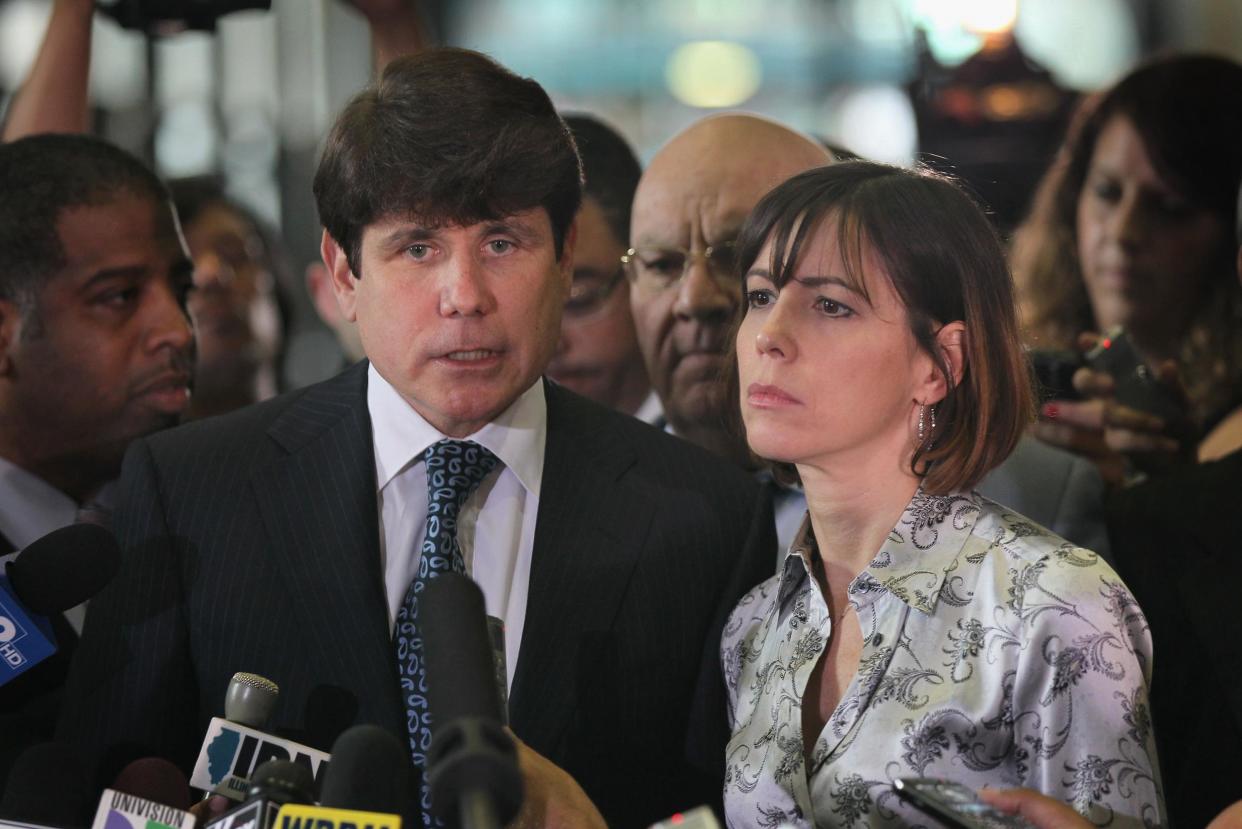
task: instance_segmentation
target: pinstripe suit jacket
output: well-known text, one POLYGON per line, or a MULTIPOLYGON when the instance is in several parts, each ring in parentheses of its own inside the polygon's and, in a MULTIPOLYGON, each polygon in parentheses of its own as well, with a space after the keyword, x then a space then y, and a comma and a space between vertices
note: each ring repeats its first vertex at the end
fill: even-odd
MULTIPOLYGON (((378 723, 404 739, 405 729, 384 598, 373 451, 362 363, 321 384, 227 416, 181 427, 135 443, 124 462, 116 527, 125 554, 120 575, 92 604, 69 686, 59 734, 80 744, 105 781, 119 763, 140 755, 165 756, 189 768, 211 716, 221 715, 226 684, 236 670, 252 671, 273 678, 282 690, 269 730, 326 749, 341 729, 360 722, 378 723)), ((644 825, 681 807, 718 800, 726 732, 722 683, 715 654, 724 617, 744 591, 767 575, 775 544, 769 501, 750 477, 697 448, 547 383, 548 437, 523 639, 510 700, 511 726, 528 744, 576 776, 614 826, 644 825)))

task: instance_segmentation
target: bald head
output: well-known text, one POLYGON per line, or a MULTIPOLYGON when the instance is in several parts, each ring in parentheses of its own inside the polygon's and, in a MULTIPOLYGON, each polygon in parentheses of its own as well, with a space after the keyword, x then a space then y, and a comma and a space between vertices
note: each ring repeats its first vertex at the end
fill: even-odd
POLYGON ((804 135, 772 121, 754 116, 730 114, 703 118, 673 138, 656 155, 640 180, 633 207, 631 245, 637 249, 684 249, 696 254, 681 281, 662 290, 638 277, 631 284, 631 302, 640 343, 649 374, 671 425, 678 434, 716 451, 728 453, 724 424, 725 398, 721 375, 730 326, 741 296, 740 285, 716 255, 709 264, 700 255, 707 249, 734 241, 746 216, 766 193, 796 173, 832 162, 827 150, 804 135))
POLYGON ((724 207, 734 236, 745 216, 769 190, 797 173, 832 162, 826 149, 809 138, 776 122, 750 115, 729 114, 710 117, 697 122, 673 138, 659 151, 642 177, 635 197, 633 242, 642 244, 645 232, 659 236, 667 232, 667 222, 677 210, 673 202, 701 204, 711 200, 724 207))

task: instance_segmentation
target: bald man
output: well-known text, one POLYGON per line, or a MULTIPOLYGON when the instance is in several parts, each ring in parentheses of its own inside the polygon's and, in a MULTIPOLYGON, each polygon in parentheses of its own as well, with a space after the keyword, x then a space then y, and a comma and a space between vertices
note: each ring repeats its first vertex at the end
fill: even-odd
POLYGON ((732 272, 732 245, 748 213, 769 190, 799 172, 832 162, 830 154, 812 139, 775 122, 751 115, 727 114, 703 118, 673 138, 657 154, 641 178, 634 200, 631 233, 631 304, 640 346, 650 379, 663 407, 663 424, 678 435, 723 456, 743 462, 746 447, 724 429, 725 388, 720 379, 731 326, 741 295, 732 272))

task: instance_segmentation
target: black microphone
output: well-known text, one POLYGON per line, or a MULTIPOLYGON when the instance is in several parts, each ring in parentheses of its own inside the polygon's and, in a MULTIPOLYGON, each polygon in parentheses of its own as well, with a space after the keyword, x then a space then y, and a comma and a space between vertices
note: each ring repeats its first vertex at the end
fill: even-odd
POLYGON ((404 815, 409 814, 412 801, 412 768, 407 748, 391 733, 377 726, 366 724, 353 727, 342 733, 332 746, 332 761, 323 783, 320 802, 324 807, 404 815))
POLYGON ((114 578, 120 567, 120 548, 115 536, 107 529, 95 524, 73 524, 51 532, 27 546, 6 568, 6 574, 15 592, 27 609, 37 614, 48 615, 65 611, 89 599, 98 593, 114 578))
POLYGON ((427 772, 433 811, 449 825, 459 825, 467 829, 490 829, 508 824, 518 812, 524 796, 514 743, 502 727, 501 708, 482 592, 471 579, 451 572, 429 580, 419 599, 419 625, 422 635, 432 739, 427 758, 427 772))
POLYGON ((74 751, 62 743, 44 743, 30 747, 17 758, 11 768, 0 805, 0 819, 25 823, 64 827, 81 827, 89 825, 90 810, 93 805, 90 782, 83 763, 74 751))
POLYGON ((120 552, 116 539, 109 531, 96 525, 76 524, 56 530, 27 546, 6 568, 5 574, 0 576, 0 687, 53 655, 58 647, 47 615, 60 613, 83 602, 103 589, 119 569, 120 552))
POLYGON ((133 761, 118 774, 111 788, 119 792, 161 803, 179 810, 187 811, 191 808, 192 800, 187 778, 181 770, 167 760, 155 757, 148 757, 133 761))
POLYGON ((280 808, 288 804, 308 804, 314 802, 315 781, 309 769, 302 764, 286 760, 270 760, 259 766, 252 774, 246 798, 240 805, 205 824, 203 829, 270 829, 275 823, 280 808))
POLYGON ((98 803, 91 829, 193 829, 197 820, 190 810, 190 792, 186 776, 169 761, 160 758, 146 757, 132 762, 121 771, 110 788, 105 788, 98 803))

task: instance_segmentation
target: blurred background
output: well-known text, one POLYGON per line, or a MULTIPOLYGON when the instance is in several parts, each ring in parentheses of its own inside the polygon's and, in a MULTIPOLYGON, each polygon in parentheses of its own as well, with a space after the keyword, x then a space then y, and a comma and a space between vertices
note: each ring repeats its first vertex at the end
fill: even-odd
MULTIPOLYGON (((544 85, 560 108, 595 113, 619 128, 645 159, 682 127, 712 110, 741 109, 777 118, 832 145, 870 158, 904 164, 919 161, 963 175, 988 206, 1002 232, 1010 231, 1026 211, 1032 188, 1052 157, 1076 98, 1108 84, 1145 57, 1171 51, 1206 51, 1242 59, 1242 2, 1231 0, 624 0, 418 0, 426 41, 479 49, 544 85)), ((281 231, 293 274, 317 258, 319 230, 309 187, 320 142, 340 106, 371 77, 375 60, 365 17, 346 0, 164 0, 101 0, 94 24, 90 85, 97 132, 148 159, 167 178, 217 173, 233 196, 281 231), (152 24, 137 18, 156 6, 182 9, 181 22, 152 24)), ((0 108, 25 76, 47 25, 52 0, 0 0, 0 108)), ((335 339, 319 322, 303 290, 292 295, 285 377, 294 386, 325 377, 341 365, 335 339)))

